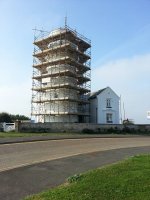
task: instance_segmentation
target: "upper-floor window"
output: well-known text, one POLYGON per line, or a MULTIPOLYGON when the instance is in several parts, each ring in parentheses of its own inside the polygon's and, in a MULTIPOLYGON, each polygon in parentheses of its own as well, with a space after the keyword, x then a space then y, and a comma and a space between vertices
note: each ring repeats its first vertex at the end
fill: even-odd
POLYGON ((111 108, 112 107, 111 103, 111 99, 109 98, 107 99, 106 100, 106 108, 111 108))

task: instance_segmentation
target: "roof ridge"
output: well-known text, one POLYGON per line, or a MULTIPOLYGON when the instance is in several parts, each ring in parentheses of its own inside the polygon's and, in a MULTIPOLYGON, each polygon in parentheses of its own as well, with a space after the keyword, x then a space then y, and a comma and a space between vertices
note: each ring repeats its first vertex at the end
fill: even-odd
POLYGON ((106 89, 109 87, 107 87, 102 89, 101 89, 95 92, 93 92, 91 93, 89 98, 92 99, 90 98, 94 98, 106 89))

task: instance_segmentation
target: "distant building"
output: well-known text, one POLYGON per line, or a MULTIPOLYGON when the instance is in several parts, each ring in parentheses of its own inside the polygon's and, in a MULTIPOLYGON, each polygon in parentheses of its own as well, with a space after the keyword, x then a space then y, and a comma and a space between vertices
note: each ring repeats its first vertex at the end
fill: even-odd
POLYGON ((89 100, 90 100, 90 121, 91 123, 106 124, 119 124, 119 97, 110 87, 106 87, 106 88, 99 90, 96 92, 91 93, 89 100))

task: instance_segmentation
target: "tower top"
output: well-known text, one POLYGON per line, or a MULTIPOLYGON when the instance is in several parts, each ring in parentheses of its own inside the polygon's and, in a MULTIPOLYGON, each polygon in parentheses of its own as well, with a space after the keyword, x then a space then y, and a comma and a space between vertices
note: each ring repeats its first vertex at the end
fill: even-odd
POLYGON ((67 26, 67 14, 66 12, 65 21, 65 29, 67 26))

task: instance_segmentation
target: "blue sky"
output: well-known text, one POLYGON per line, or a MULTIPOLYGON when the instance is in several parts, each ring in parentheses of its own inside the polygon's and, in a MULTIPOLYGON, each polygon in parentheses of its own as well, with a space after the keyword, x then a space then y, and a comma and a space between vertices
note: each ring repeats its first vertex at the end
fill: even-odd
POLYGON ((0 50, 0 65, 1 69, 0 88, 1 97, 0 100, 0 112, 4 111, 16 114, 24 114, 30 116, 31 98, 32 71, 33 33, 34 28, 49 30, 63 26, 65 15, 68 15, 68 25, 75 29, 80 33, 91 39, 92 43, 92 91, 109 86, 121 97, 124 103, 126 112, 126 117, 133 119, 137 123, 150 123, 146 118, 146 111, 150 110, 150 25, 150 0, 128 0, 124 1, 118 0, 50 0, 0 0, 0 50))

